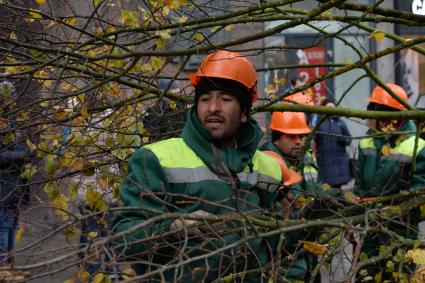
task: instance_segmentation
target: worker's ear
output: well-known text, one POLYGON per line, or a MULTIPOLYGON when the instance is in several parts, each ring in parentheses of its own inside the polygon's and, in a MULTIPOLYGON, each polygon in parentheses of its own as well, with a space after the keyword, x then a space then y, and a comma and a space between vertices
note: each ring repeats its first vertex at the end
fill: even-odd
POLYGON ((243 113, 242 111, 240 120, 242 123, 246 123, 247 121, 247 116, 244 111, 243 113))

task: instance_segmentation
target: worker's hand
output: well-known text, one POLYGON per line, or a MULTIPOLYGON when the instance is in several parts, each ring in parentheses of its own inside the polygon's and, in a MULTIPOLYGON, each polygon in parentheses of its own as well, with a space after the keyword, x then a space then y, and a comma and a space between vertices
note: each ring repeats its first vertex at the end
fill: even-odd
MULTIPOLYGON (((187 228, 187 231, 189 235, 200 235, 213 232, 211 231, 213 230, 218 231, 224 228, 224 222, 220 222, 211 224, 207 224, 198 220, 192 219, 187 219, 179 218, 174 221, 171 225, 172 230, 176 229, 180 229, 184 227, 191 226, 193 227, 187 228)), ((199 217, 212 216, 212 214, 202 210, 198 210, 189 214, 194 218, 199 217)))

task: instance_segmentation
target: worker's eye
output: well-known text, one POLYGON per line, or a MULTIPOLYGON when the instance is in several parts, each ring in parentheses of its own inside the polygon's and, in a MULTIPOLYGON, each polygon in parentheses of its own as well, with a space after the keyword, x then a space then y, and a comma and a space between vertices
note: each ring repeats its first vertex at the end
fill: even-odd
POLYGON ((205 102, 210 100, 210 95, 201 95, 199 99, 199 101, 204 102, 205 102))
POLYGON ((233 95, 221 95, 221 99, 226 102, 234 101, 232 100, 234 99, 233 95))

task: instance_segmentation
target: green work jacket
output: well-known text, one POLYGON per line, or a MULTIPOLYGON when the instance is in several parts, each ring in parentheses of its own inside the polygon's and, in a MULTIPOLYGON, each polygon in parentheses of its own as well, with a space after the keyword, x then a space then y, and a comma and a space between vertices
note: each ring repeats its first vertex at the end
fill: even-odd
POLYGON ((317 164, 313 155, 309 152, 305 153, 303 158, 303 162, 300 169, 296 168, 296 160, 290 158, 280 151, 273 142, 268 142, 262 146, 261 150, 267 150, 275 152, 281 156, 284 160, 288 167, 295 170, 302 176, 302 180, 299 185, 295 185, 291 187, 295 194, 300 194, 306 196, 314 196, 324 191, 318 178, 318 169, 317 164))
MULTIPOLYGON (((159 279, 163 275, 167 282, 197 282, 203 280, 210 281, 230 272, 240 271, 244 268, 256 268, 267 263, 268 257, 267 253, 268 249, 264 239, 258 238, 234 246, 230 249, 224 249, 225 245, 233 244, 247 236, 252 236, 252 232, 240 230, 208 240, 178 235, 166 235, 174 219, 166 218, 153 221, 154 217, 159 217, 168 213, 189 213, 202 210, 215 215, 223 215, 237 212, 272 211, 280 212, 277 196, 282 177, 279 166, 275 160, 256 149, 261 138, 262 134, 255 120, 251 118, 242 125, 237 137, 237 148, 214 148, 209 131, 198 120, 194 107, 189 112, 189 116, 181 138, 174 138, 145 146, 136 152, 128 162, 128 175, 120 190, 120 197, 126 208, 137 208, 117 213, 112 228, 114 233, 123 232, 137 225, 146 225, 135 231, 118 239, 115 244, 117 251, 127 256, 127 260, 140 261, 134 267, 138 275, 154 271, 159 273, 148 279, 159 279), (236 179, 237 187, 231 185, 236 179), (229 178, 229 172, 234 176, 229 178), (201 259, 194 260, 195 256, 201 259)), ((226 223, 230 228, 241 228, 242 223, 226 223)), ((258 277, 252 281, 257 282, 258 277)))
POLYGON ((415 134, 416 126, 412 121, 407 121, 399 131, 407 133, 397 136, 393 136, 389 139, 383 138, 374 138, 370 137, 361 139, 359 145, 358 165, 356 169, 356 183, 353 191, 357 196, 364 197, 374 197, 398 193, 402 190, 417 190, 425 188, 425 141, 419 138, 417 141, 415 134), (415 143, 417 148, 415 153, 415 143), (416 163, 413 168, 412 163, 416 163))

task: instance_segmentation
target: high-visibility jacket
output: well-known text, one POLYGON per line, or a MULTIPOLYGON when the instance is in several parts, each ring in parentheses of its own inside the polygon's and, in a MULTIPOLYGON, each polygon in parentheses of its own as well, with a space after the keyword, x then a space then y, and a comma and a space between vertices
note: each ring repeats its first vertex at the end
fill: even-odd
POLYGON ((301 168, 297 168, 295 160, 289 158, 282 153, 272 142, 268 142, 262 146, 262 150, 269 150, 275 152, 280 155, 288 166, 290 168, 297 171, 303 178, 299 186, 293 186, 293 188, 296 192, 294 193, 300 193, 306 196, 313 196, 322 192, 323 192, 321 184, 318 178, 318 171, 317 164, 313 155, 311 152, 306 152, 303 157, 302 164, 301 168))
POLYGON ((361 139, 359 143, 359 153, 358 162, 356 170, 356 182, 353 192, 360 197, 373 197, 394 194, 406 189, 413 190, 425 189, 425 142, 422 138, 416 139, 415 135, 416 127, 413 122, 409 121, 399 130, 407 133, 405 134, 394 136, 390 139, 369 137, 361 139))
MULTIPOLYGON (((176 278, 186 282, 196 282, 204 278, 209 281, 229 272, 250 266, 256 268, 267 263, 268 246, 264 244, 265 239, 257 238, 225 250, 225 245, 234 244, 252 232, 246 231, 239 231, 225 235, 220 238, 212 237, 210 242, 203 242, 199 239, 176 239, 177 235, 166 236, 174 219, 164 218, 151 223, 147 221, 168 213, 190 213, 200 210, 216 215, 220 215, 238 212, 271 211, 280 209, 277 200, 278 188, 282 178, 280 168, 276 160, 255 149, 260 139, 258 124, 251 118, 242 130, 246 136, 238 140, 238 148, 217 149, 214 153, 206 129, 202 127, 192 108, 182 138, 175 138, 148 145, 137 151, 130 159, 128 176, 120 190, 120 197, 127 208, 133 207, 139 209, 120 211, 114 221, 112 229, 115 233, 123 232, 136 226, 147 224, 144 227, 118 239, 119 251, 126 254, 129 260, 134 259, 144 260, 146 264, 135 265, 135 270, 139 275, 166 266, 163 273, 167 282, 175 282, 176 278), (199 260, 193 260, 181 267, 178 263, 197 256, 206 256, 199 260), (152 240, 139 241, 151 237, 152 240)), ((225 224, 236 229, 246 225, 237 221, 225 224)))

